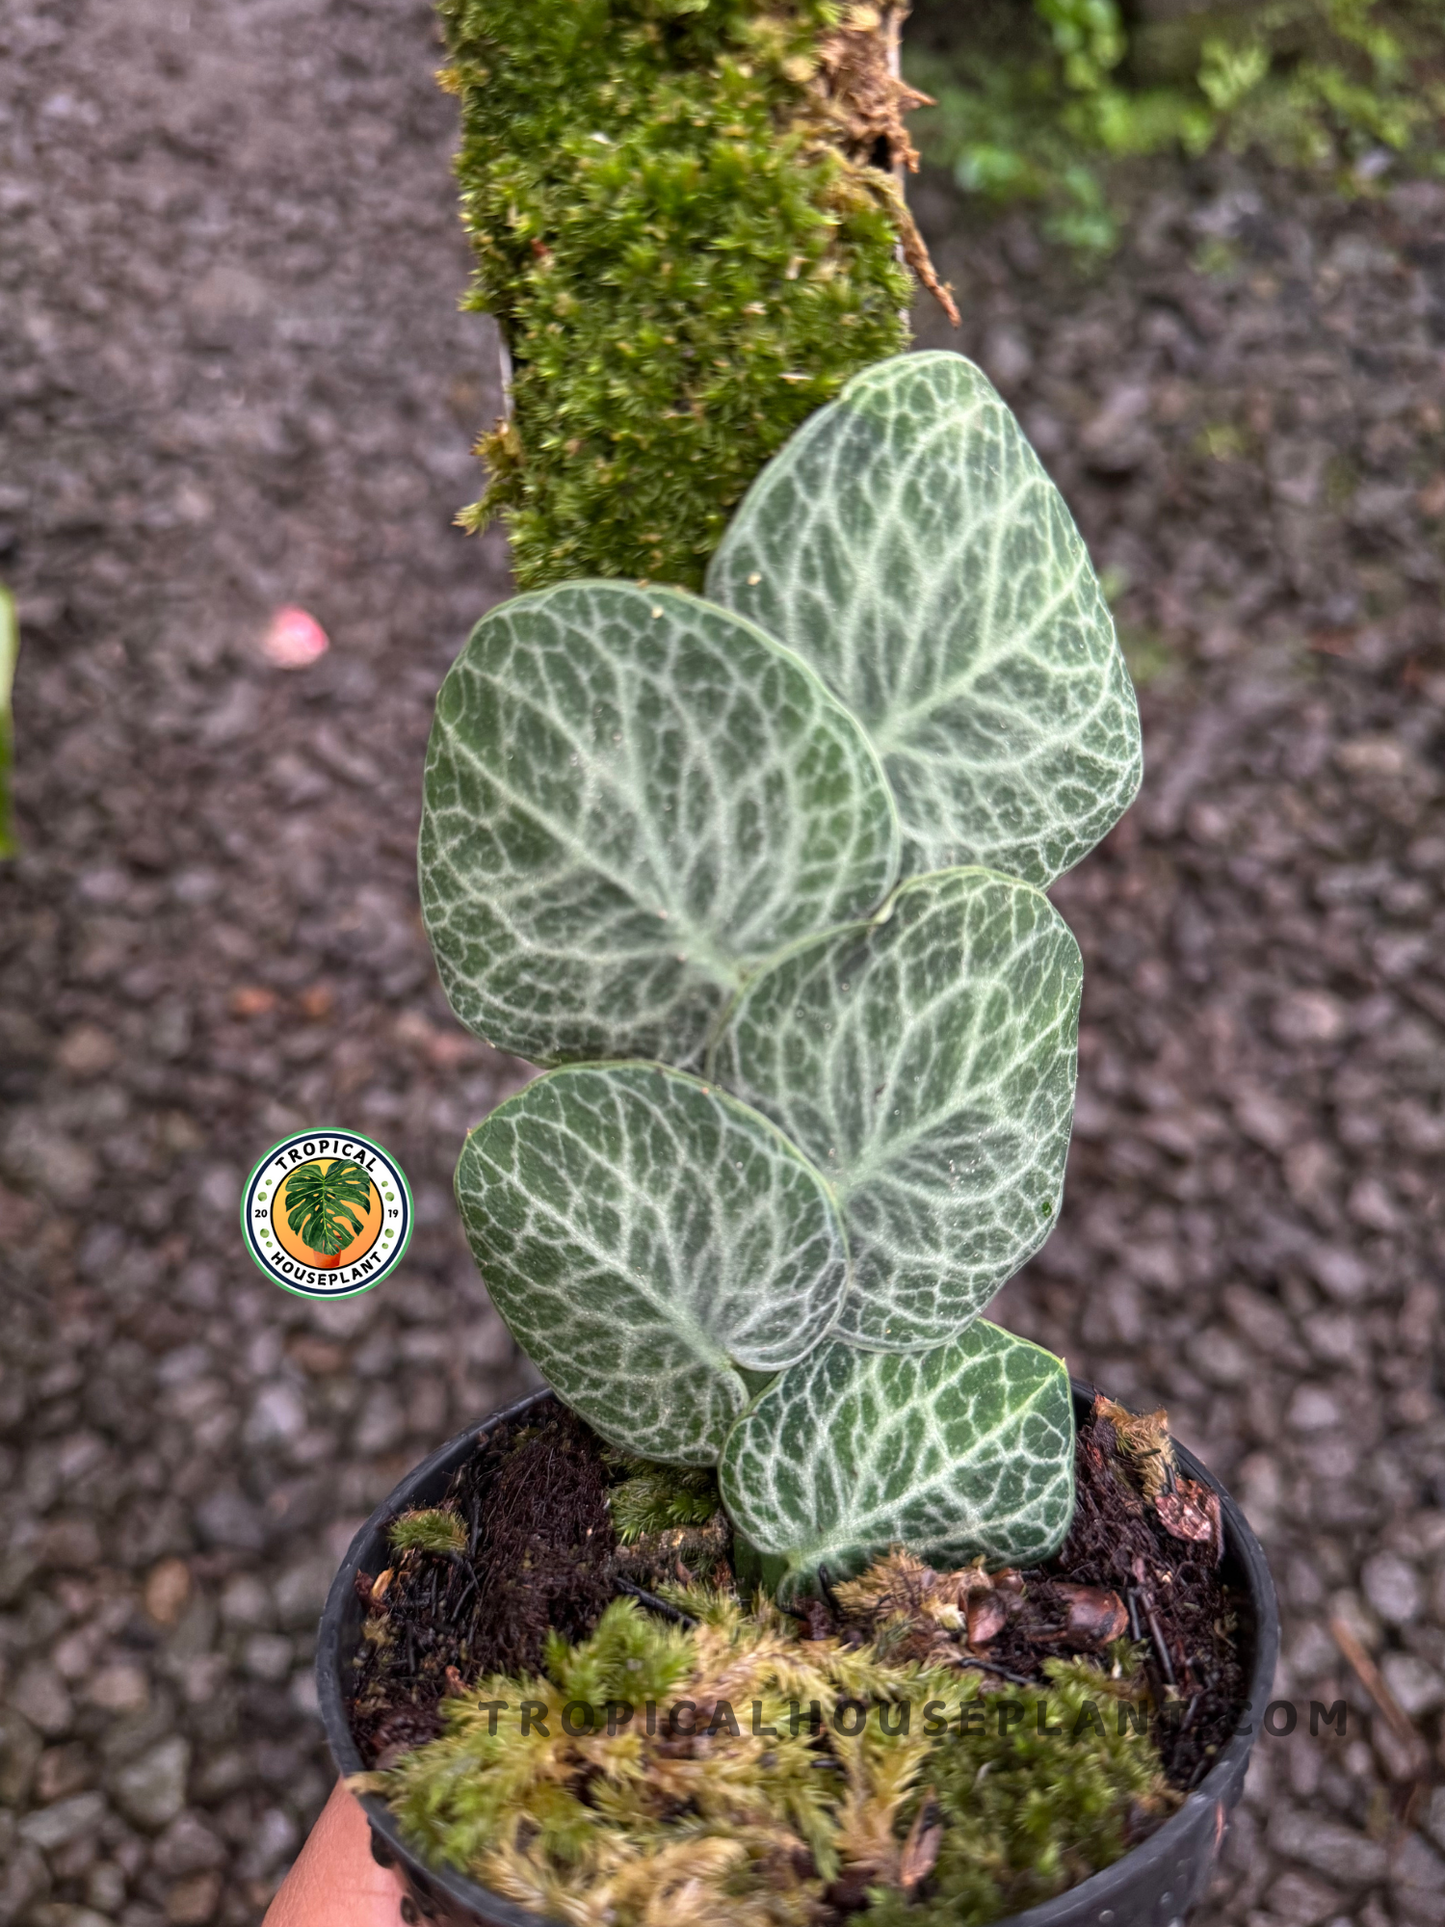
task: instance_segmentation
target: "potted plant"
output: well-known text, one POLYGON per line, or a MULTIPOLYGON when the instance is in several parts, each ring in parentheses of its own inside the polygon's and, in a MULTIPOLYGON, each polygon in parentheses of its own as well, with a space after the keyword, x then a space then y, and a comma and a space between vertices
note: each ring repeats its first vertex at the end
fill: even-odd
POLYGON ((427 761, 419 864, 423 915, 456 1014, 490 1042, 551 1068, 476 1126, 457 1166, 461 1214, 492 1300, 553 1389, 446 1445, 402 1484, 357 1537, 328 1601, 319 1665, 322 1708, 338 1763, 365 1791, 379 1853, 407 1870, 412 1913, 491 1922, 830 1921, 1172 1922, 1201 1892, 1267 1696, 1278 1637, 1268 1570, 1238 1510, 1152 1415, 1139 1419, 1071 1384, 1063 1361, 980 1316, 1057 1221, 1073 1105, 1081 967, 1076 943, 1044 891, 1118 820, 1142 777, 1137 708, 1106 605, 1069 514, 1002 400, 962 356, 924 353, 878 362, 806 420, 754 480, 709 564, 704 593, 592 578, 520 595, 483 617, 441 688, 427 761))

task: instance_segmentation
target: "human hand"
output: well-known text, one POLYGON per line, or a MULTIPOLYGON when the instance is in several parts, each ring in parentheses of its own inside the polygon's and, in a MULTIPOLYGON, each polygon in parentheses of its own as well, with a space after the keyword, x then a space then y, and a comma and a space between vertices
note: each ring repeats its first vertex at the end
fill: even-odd
POLYGON ((360 1803, 339 1781, 268 1910, 262 1927, 400 1927, 402 1888, 394 1871, 378 1866, 371 1853, 369 1824, 360 1803))

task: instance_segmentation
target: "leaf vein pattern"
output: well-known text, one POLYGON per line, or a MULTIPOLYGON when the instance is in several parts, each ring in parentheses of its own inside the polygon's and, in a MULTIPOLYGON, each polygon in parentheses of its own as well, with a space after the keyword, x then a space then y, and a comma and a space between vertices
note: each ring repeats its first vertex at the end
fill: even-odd
POLYGON ((730 527, 709 571, 709 594, 754 619, 811 662, 864 721, 881 753, 899 803, 908 871, 979 862, 1044 886, 1085 854, 1132 800, 1142 769, 1137 711, 1107 609, 1068 510, 1005 406, 980 371, 957 355, 917 353, 866 371, 812 419, 759 476, 730 527))

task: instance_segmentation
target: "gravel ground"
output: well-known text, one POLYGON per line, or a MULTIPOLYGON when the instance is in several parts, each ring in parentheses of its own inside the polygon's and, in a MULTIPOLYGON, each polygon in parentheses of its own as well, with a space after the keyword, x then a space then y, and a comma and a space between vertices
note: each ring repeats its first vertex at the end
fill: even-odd
POLYGON ((996 1311, 1127 1401, 1168 1404, 1175 1428, 1236 1490, 1268 1549, 1281 1589, 1286 1640, 1275 1692, 1301 1707, 1297 1733, 1261 1741, 1210 1908, 1213 1920, 1265 1924, 1445 1922, 1445 1791, 1432 1800, 1445 1691, 1445 1417, 1438 1377, 1445 1131, 1445 636, 1439 607, 1445 548, 1445 187, 1412 184, 1358 207, 1307 199, 1288 181, 1216 168, 1156 187, 1141 205, 1131 246, 1093 283, 1051 267, 1021 221, 972 238, 949 231, 949 204, 925 188, 920 208, 968 317, 962 340, 1003 386, 1072 503, 1109 584, 1143 694, 1147 771, 1142 799, 1098 853, 1054 891, 1084 948, 1079 1114, 1060 1231, 996 1311), (1328 1628, 1335 1618, 1356 1636, 1419 1731, 1419 1754, 1376 1719, 1328 1628), (1308 1734, 1308 1701, 1349 1702, 1346 1737, 1308 1734))
POLYGON ((148 0, 42 7, 16 0, 0 31, 21 86, 1 110, 0 384, 10 399, 0 471, 0 569, 18 589, 25 637, 17 698, 23 859, 0 880, 0 1236, 7 1282, 0 1308, 0 1763, 0 1919, 50 1927, 256 1921, 330 1785, 310 1676, 317 1610, 351 1530, 417 1456, 521 1387, 514 1349, 481 1293, 450 1202, 450 1172, 463 1131, 520 1074, 459 1032, 435 984, 415 905, 414 852, 421 756, 437 681, 478 613, 507 589, 501 545, 466 541, 449 524, 476 480, 468 444, 497 409, 493 336, 454 312, 466 265, 447 178, 452 112, 430 79, 437 58, 425 5, 231 1, 203 16, 148 0), (406 1267, 372 1296, 316 1309, 265 1284, 239 1250, 234 1215, 243 1172, 283 1132, 328 1118, 373 1132, 402 1158, 417 1199, 417 1229, 406 1267), (281 602, 307 606, 333 636, 331 653, 304 674, 269 669, 255 644, 281 602))
MULTIPOLYGON (((476 1281, 450 1207, 449 1172, 464 1127, 525 1073, 466 1039, 445 1011, 419 929, 412 870, 420 759, 434 687, 473 618, 506 589, 502 548, 456 535, 450 516, 476 489, 467 445, 497 408, 490 334, 453 310, 466 271, 445 169, 452 131, 425 6, 404 0, 227 0, 195 25, 182 0, 10 0, 0 50, 17 80, 0 112, 1 569, 19 591, 26 638, 17 694, 23 857, 0 878, 0 1919, 34 1927, 256 1922, 329 1784, 309 1678, 315 1612, 352 1526, 423 1451, 527 1382, 476 1281), (265 1286, 239 1253, 233 1215, 243 1171, 283 1131, 324 1118, 377 1133, 413 1176, 419 1227, 403 1272, 353 1304, 316 1309, 265 1286), (305 673, 269 669, 256 641, 280 602, 310 608, 334 647, 305 673)), ((1092 282, 1046 260, 1025 221, 969 233, 936 185, 918 203, 969 316, 960 340, 1004 386, 1069 495, 1108 575, 1143 688, 1149 770, 1144 801, 1057 897, 1082 939, 1088 972, 1075 1158, 1060 1232, 999 1309, 1126 1399, 1168 1403, 1178 1429, 1238 1490, 1271 1551, 1286 1606, 1285 1698, 1350 1701, 1348 1735, 1264 1739, 1209 1913, 1216 1923, 1445 1923, 1445 1810, 1342 1664, 1329 1619, 1351 1626, 1415 1721, 1435 1777, 1445 1680, 1445 1424, 1436 1377, 1445 1104, 1445 660, 1439 608, 1445 514, 1445 190, 1409 186, 1349 210, 1263 175, 1208 169, 1155 182, 1127 250, 1092 282)))

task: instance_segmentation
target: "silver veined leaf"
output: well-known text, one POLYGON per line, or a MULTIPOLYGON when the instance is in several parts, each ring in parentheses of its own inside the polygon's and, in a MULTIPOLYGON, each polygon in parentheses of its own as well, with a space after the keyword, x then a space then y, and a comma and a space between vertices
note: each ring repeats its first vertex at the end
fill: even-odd
POLYGON ((904 826, 904 874, 981 863, 1044 887, 1088 852, 1128 807, 1143 775, 1140 733, 1133 689, 1103 596, 1072 517, 1008 408, 979 369, 955 353, 929 352, 891 358, 861 373, 796 433, 753 482, 710 565, 706 592, 798 651, 863 722, 883 759, 904 826))
POLYGON ((1053 1230, 1061 1200, 1073 1112, 1082 967, 1076 940, 1047 897, 1030 885, 985 869, 955 869, 909 880, 878 917, 796 945, 750 982, 735 1005, 713 1050, 712 1071, 731 1091, 775 1121, 826 1176, 843 1210, 852 1256, 851 1280, 836 1335, 874 1350, 909 1351, 935 1346, 962 1331, 1053 1230))
POLYGON ((498 1046, 543 1063, 605 1055, 689 1062, 749 966, 796 937, 873 909, 897 876, 898 826, 887 784, 865 733, 807 666, 744 620, 682 591, 586 581, 512 599, 482 619, 442 685, 428 752, 420 849, 423 915, 445 989, 461 1021, 498 1046))
POLYGON ((784 1562, 783 1593, 805 1587, 821 1567, 832 1577, 852 1575, 897 1543, 930 1560, 957 1566, 981 1555, 991 1566, 1034 1564, 1057 1550, 1069 1528, 1073 1505, 1074 1422, 1068 1375, 1061 1359, 981 1319, 957 1340, 924 1354, 867 1353, 833 1338, 769 1385, 730 1431, 719 1469, 720 1491, 732 1522, 753 1547, 784 1562))
POLYGON ((503 1319, 552 1387, 604 1437, 650 1460, 711 1465, 750 1394, 742 1372, 773 1373, 805 1356, 833 1326, 846 1283, 848 1248, 827 1185, 775 1126, 737 1100, 685 1073, 643 1062, 571 1066, 536 1079, 490 1114, 468 1137, 456 1173, 462 1217, 485 1284, 503 1319))

